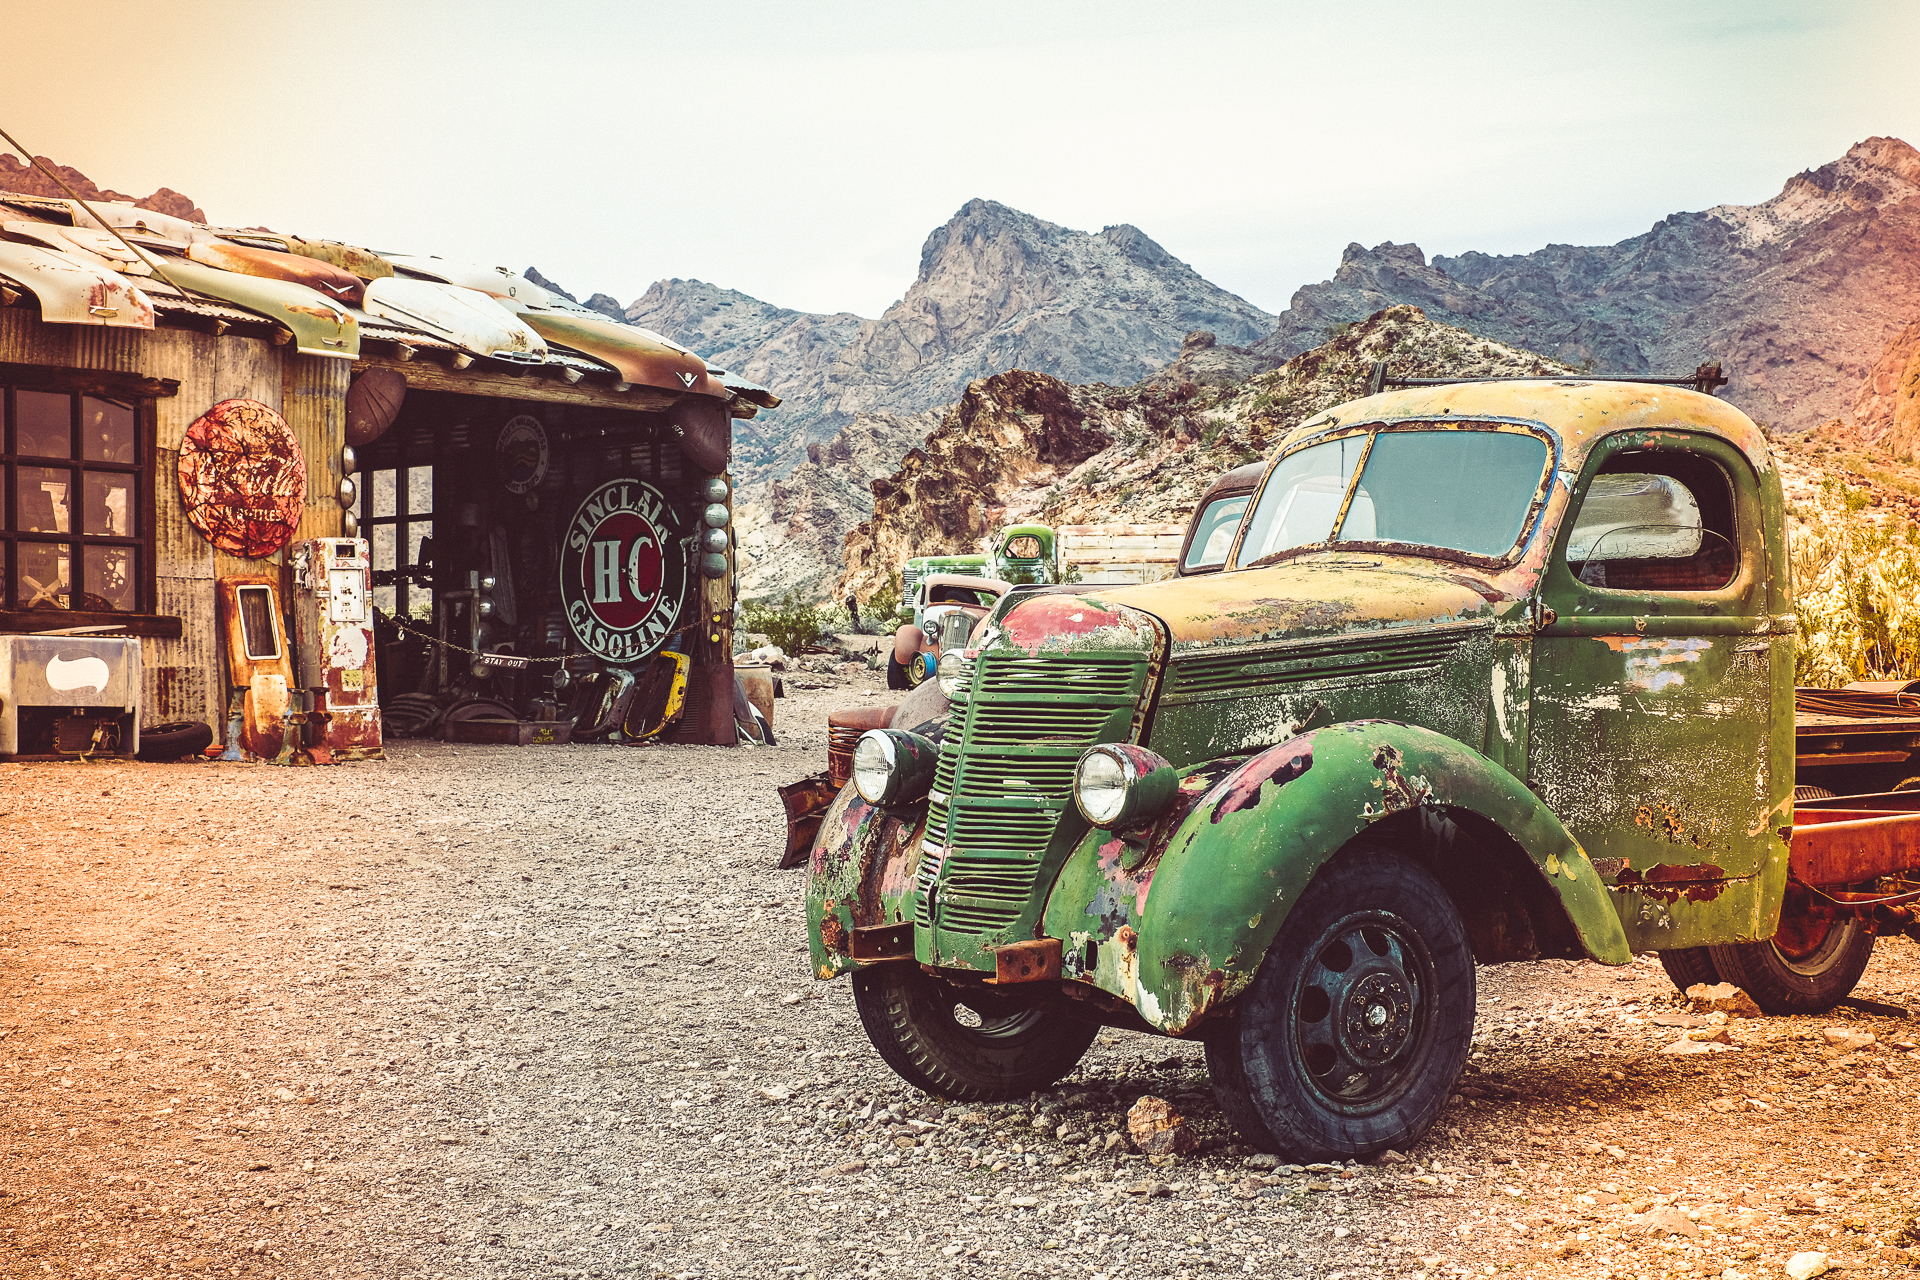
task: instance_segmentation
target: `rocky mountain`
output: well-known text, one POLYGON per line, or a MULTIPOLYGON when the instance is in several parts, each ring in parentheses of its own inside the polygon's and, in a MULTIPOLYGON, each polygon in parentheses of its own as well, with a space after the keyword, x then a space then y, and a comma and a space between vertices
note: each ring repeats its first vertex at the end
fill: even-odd
POLYGON ((741 488, 735 506, 735 530, 740 556, 738 591, 744 599, 781 598, 793 591, 810 600, 826 599, 841 567, 842 549, 847 532, 873 512, 873 483, 891 474, 939 423, 932 413, 904 416, 870 412, 859 415, 828 440, 805 445, 804 460, 782 478, 741 488))
POLYGON ((1273 332, 1251 350, 1270 359, 1287 359, 1323 341, 1331 329, 1395 304, 1416 304, 1432 319, 1601 371, 1688 371, 1704 360, 1719 360, 1733 379, 1725 395, 1762 423, 1795 430, 1848 414, 1893 340, 1920 314, 1920 152, 1898 139, 1874 137, 1854 146, 1839 160, 1790 178, 1779 195, 1761 204, 1673 214, 1638 236, 1607 246, 1552 245, 1525 255, 1468 254, 1431 260, 1414 244, 1349 245, 1333 278, 1297 291, 1273 332))
MULTIPOLYGON (((54 170, 81 198, 91 201, 124 203, 156 212, 203 223, 209 220, 188 196, 162 186, 151 195, 141 198, 102 188, 77 169, 57 164, 47 157, 36 157, 39 164, 54 170)), ((9 154, 0 154, 0 190, 52 198, 65 198, 68 194, 65 188, 41 172, 38 167, 26 163, 9 154)))
POLYGON ((1224 471, 1266 455, 1299 421, 1362 393, 1374 360, 1390 359, 1397 371, 1416 377, 1571 373, 1566 364, 1428 320, 1416 307, 1398 306, 1380 312, 1280 366, 1240 376, 1262 362, 1244 351, 1223 350, 1210 333, 1190 334, 1171 370, 1128 388, 1073 384, 1020 369, 973 382, 920 448, 909 453, 895 473, 873 483, 874 515, 850 532, 833 598, 868 597, 912 556, 973 551, 991 530, 1029 518, 1050 524, 1185 522, 1204 489, 1224 471))

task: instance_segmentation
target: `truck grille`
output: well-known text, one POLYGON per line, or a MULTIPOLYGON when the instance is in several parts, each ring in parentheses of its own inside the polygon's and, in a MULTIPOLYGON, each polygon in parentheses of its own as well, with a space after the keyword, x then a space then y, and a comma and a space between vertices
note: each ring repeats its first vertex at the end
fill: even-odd
POLYGON ((1171 704, 1220 697, 1245 698, 1251 694, 1301 683, 1391 675, 1419 676, 1447 661, 1465 644, 1485 632, 1484 626, 1437 632, 1426 630, 1404 636, 1374 634, 1357 638, 1347 637, 1250 652, 1244 649, 1215 656, 1198 656, 1175 661, 1169 676, 1163 701, 1171 704))
MULTIPOLYGON (((1062 822, 1080 823, 1071 800, 1072 776, 1082 750, 1095 743, 1127 740, 1147 679, 1146 655, 1032 657, 991 653, 980 657, 975 675, 952 708, 937 768, 916 897, 916 919, 922 927, 934 926, 929 900, 937 903, 938 928, 943 934, 990 935, 1006 932, 1040 909, 1034 890, 1062 822)), ((952 955, 951 937, 938 950, 952 955)))

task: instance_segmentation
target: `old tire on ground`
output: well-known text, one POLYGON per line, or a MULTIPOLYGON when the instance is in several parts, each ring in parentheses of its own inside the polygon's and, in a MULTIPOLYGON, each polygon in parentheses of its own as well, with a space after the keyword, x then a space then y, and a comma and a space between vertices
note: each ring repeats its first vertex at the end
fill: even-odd
POLYGON ((889 654, 887 665, 887 687, 891 690, 910 690, 916 687, 912 682, 903 663, 896 657, 889 654))
POLYGON ((965 1003, 969 995, 910 964, 892 963, 857 971, 852 977, 856 1006, 868 1037, 890 1067, 911 1084, 931 1094, 960 1101, 981 1102, 1014 1099, 1054 1084, 1077 1064, 1098 1033, 1098 1025, 1046 1009, 1015 1012, 974 1011, 965 1003))
POLYGON ((1322 870, 1285 920, 1235 1018, 1224 1022, 1205 1039, 1209 1069, 1221 1106, 1246 1141, 1301 1161, 1365 1156, 1390 1148, 1406 1149, 1433 1125, 1465 1062, 1475 1014, 1475 967, 1464 927, 1444 889, 1426 869, 1390 849, 1369 846, 1340 857, 1322 870))
POLYGON ((1775 937, 1761 942, 1712 945, 1713 966, 1723 980, 1743 988, 1764 1012, 1771 1015, 1825 1012, 1852 992, 1871 956, 1875 938, 1857 918, 1823 920, 1793 911, 1791 893, 1775 937))
POLYGON ((1657 953, 1662 966, 1677 988, 1683 993, 1695 984, 1713 985, 1723 981, 1714 965, 1709 947, 1701 947, 1663 950, 1657 953))
POLYGON ((137 759, 147 762, 164 762, 199 753, 214 741, 214 733, 210 725, 197 721, 165 723, 141 729, 137 759))

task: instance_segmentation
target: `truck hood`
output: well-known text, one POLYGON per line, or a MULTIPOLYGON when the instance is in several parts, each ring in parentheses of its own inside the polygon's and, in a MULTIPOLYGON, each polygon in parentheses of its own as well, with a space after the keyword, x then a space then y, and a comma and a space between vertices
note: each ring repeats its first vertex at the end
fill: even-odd
MULTIPOLYGON (((1129 586, 1082 588, 1073 598, 1150 613, 1167 626, 1173 652, 1287 639, 1321 637, 1388 628, 1492 620, 1521 606, 1520 583, 1506 580, 1515 573, 1494 574, 1422 557, 1339 552, 1298 558, 1275 566, 1129 586)), ((1045 607, 1044 597, 1023 599, 1008 615, 1007 622, 1020 631, 1059 611, 1059 606, 1045 607), (1035 617, 1014 619, 1031 608, 1035 617)))

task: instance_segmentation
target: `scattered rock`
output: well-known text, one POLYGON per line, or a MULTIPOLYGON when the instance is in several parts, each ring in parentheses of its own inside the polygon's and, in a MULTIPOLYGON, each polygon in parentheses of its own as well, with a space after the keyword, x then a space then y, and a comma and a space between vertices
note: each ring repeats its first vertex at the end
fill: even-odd
POLYGON ((1188 1125, 1186 1118, 1163 1099, 1148 1095, 1141 1097, 1127 1113, 1129 1135, 1138 1149, 1149 1156, 1168 1156, 1189 1154, 1197 1148, 1199 1142, 1188 1125))
POLYGON ((1408 1161, 1405 1155, 1393 1149, 1387 1149, 1379 1154, 1376 1158, 1377 1163, 1388 1164, 1404 1164, 1408 1161))
POLYGON ((1671 1206, 1663 1206, 1645 1214, 1645 1226, 1649 1233, 1694 1237, 1699 1235, 1699 1227, 1681 1210, 1671 1206))
POLYGON ((1129 1185, 1126 1190, 1128 1194, 1148 1198, 1164 1197, 1171 1194, 1170 1189, 1166 1183, 1155 1180, 1148 1179, 1129 1185))
MULTIPOLYGON (((1245 1158, 1243 1163, 1245 1167, 1252 1169, 1271 1170, 1278 1166, 1278 1157, 1269 1153, 1256 1153, 1245 1158)), ((1389 1151, 1389 1155, 1395 1154, 1389 1151)))
POLYGON ((1828 1044, 1843 1053, 1857 1051, 1876 1043, 1875 1035, 1849 1027, 1828 1027, 1822 1029, 1821 1034, 1828 1044))
POLYGON ((1759 1007, 1745 991, 1731 983, 1722 982, 1715 984, 1697 984, 1687 989, 1686 994, 1693 1012, 1701 1014, 1724 1011, 1729 1017, 1756 1018, 1763 1016, 1759 1007))
POLYGON ((1805 1251, 1793 1255, 1785 1264, 1784 1273, 1793 1280, 1808 1280, 1812 1277, 1822 1275, 1833 1268, 1829 1255, 1823 1252, 1805 1251))

